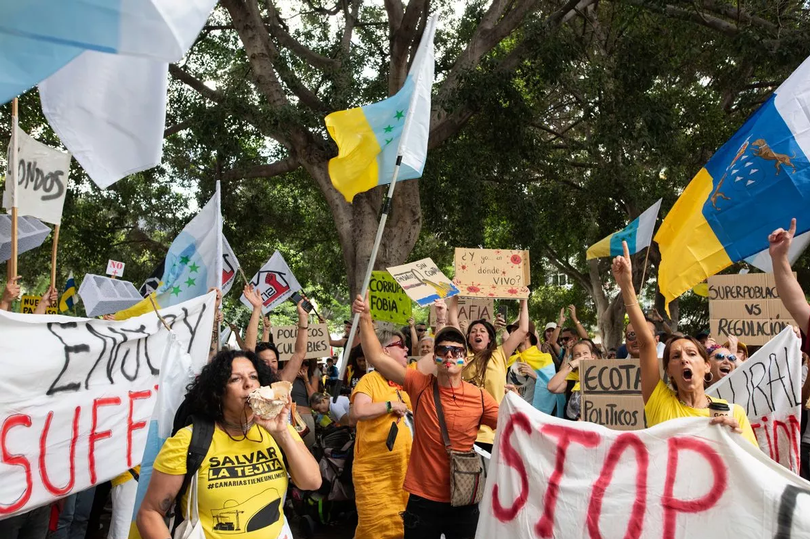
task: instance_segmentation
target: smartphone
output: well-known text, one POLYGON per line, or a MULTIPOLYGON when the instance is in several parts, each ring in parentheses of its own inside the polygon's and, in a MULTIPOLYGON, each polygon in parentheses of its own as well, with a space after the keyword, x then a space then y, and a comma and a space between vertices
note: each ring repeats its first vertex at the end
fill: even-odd
MULTIPOLYGON (((289 298, 293 303, 297 305, 303 298, 299 292, 294 292, 290 298, 289 298)), ((313 310, 313 306, 308 300, 304 299, 302 304, 302 308, 308 313, 313 310)))
POLYGON ((394 446, 398 433, 398 427, 396 422, 392 422, 388 435, 386 442, 386 447, 388 448, 389 452, 393 450, 394 446))
POLYGON ((498 314, 502 316, 505 321, 507 318, 507 306, 505 305, 500 305, 498 308, 498 314))

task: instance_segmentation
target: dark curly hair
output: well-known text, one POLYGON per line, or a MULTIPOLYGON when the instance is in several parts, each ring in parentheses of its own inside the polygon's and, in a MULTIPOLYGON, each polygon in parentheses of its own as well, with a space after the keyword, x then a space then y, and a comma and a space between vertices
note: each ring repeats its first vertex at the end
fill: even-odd
POLYGON ((222 399, 227 384, 232 372, 232 361, 237 358, 246 358, 252 363, 258 374, 260 385, 265 386, 277 381, 275 375, 267 365, 252 351, 220 351, 203 369, 194 382, 187 387, 188 393, 186 398, 189 415, 194 414, 216 422, 223 419, 222 399))
POLYGON ((489 336, 489 342, 486 349, 474 353, 473 359, 467 366, 467 369, 474 365, 475 369, 475 376, 470 382, 479 387, 483 388, 485 383, 486 373, 488 365, 493 353, 497 349, 496 332, 494 326, 484 318, 470 322, 468 327, 466 336, 468 344, 468 352, 473 353, 472 347, 470 343, 470 337, 471 331, 475 325, 483 325, 489 336))

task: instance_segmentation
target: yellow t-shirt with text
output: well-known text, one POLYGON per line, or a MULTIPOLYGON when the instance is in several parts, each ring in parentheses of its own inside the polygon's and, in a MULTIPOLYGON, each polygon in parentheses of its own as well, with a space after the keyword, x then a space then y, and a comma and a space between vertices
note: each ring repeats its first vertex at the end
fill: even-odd
MULTIPOLYGON (((261 427, 254 425, 250 430, 245 440, 236 441, 217 426, 210 447, 197 474, 199 515, 207 539, 224 539, 237 537, 241 539, 275 539, 282 530, 284 524, 283 501, 288 485, 288 478, 282 452, 271 435, 261 427)), ((193 426, 187 426, 165 442, 154 464, 154 470, 171 475, 185 475, 187 454, 193 426)), ((186 511, 188 491, 180 501, 184 515, 186 511)), ((301 439, 293 427, 289 426, 290 433, 296 441, 301 439)))
MULTIPOLYGON (((483 389, 489 393, 495 400, 498 404, 502 401, 505 395, 505 389, 507 373, 507 359, 501 345, 493 351, 486 370, 483 389)), ((482 424, 476 442, 491 444, 494 442, 494 430, 486 425, 482 424)), ((469 363, 461 375, 465 381, 472 382, 476 375, 477 371, 474 363, 469 363)), ((468 360, 472 360, 474 354, 468 354, 468 360)))
MULTIPOLYGON (((645 406, 647 426, 651 427, 669 420, 682 417, 709 417, 709 408, 692 408, 681 403, 674 392, 660 379, 645 406)), ((737 420, 742 431, 742 436, 757 447, 759 446, 746 414, 742 407, 736 404, 730 404, 733 416, 737 420)), ((725 400, 717 398, 711 398, 711 402, 720 402, 728 404, 725 400)))

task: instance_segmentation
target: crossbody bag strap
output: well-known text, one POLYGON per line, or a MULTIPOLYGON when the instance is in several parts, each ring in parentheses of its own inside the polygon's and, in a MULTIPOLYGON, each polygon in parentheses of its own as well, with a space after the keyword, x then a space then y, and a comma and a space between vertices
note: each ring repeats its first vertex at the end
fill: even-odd
POLYGON ((440 397, 440 393, 437 381, 434 381, 433 388, 433 393, 437 415, 441 430, 444 443, 447 451, 451 451, 451 446, 447 429, 440 397))
POLYGON ((479 392, 480 390, 481 394, 482 413, 481 415, 478 426, 479 430, 480 430, 483 420, 485 413, 485 406, 484 402, 483 389, 482 391, 479 387, 479 392))

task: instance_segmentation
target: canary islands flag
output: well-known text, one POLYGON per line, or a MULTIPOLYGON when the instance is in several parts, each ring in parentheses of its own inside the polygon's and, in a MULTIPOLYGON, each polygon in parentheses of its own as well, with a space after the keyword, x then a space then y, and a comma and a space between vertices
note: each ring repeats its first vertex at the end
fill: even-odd
POLYGON ((660 290, 668 303, 703 280, 734 263, 768 248, 768 236, 775 228, 788 226, 792 217, 799 217, 797 234, 810 230, 810 219, 806 218, 810 205, 810 174, 807 156, 810 151, 810 104, 807 96, 810 89, 810 58, 789 77, 726 144, 721 147, 691 181, 664 220, 655 237, 661 252, 658 280, 660 290))
POLYGON ((218 181, 215 194, 196 216, 191 220, 171 244, 163 265, 163 274, 157 289, 146 298, 128 309, 115 313, 116 320, 122 320, 154 310, 150 298, 154 299, 158 309, 171 306, 205 294, 211 288, 218 288, 222 286, 223 262, 222 220, 220 206, 220 187, 218 181))
POLYGON ((329 175, 334 186, 350 203, 356 194, 367 191, 379 185, 390 184, 398 157, 402 156, 398 180, 421 178, 426 158, 430 123, 431 91, 434 78, 434 60, 433 41, 436 19, 435 14, 428 21, 404 85, 395 95, 383 101, 362 107, 332 113, 325 118, 327 130, 338 146, 338 156, 329 161, 329 175))
POLYGON ((662 200, 662 198, 646 210, 621 231, 614 233, 599 241, 587 250, 586 259, 618 256, 623 254, 622 242, 626 240, 631 254, 635 254, 650 245, 662 200))
POLYGON ((60 301, 59 308, 61 313, 73 308, 74 304, 74 297, 77 291, 74 276, 71 270, 60 301))

